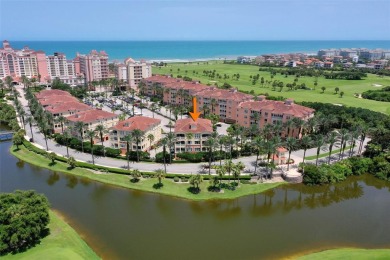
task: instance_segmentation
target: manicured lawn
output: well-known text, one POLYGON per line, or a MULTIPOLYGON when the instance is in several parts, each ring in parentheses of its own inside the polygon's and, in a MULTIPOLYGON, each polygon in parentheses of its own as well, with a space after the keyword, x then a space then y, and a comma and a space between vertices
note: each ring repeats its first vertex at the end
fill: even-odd
POLYGON ((49 222, 50 233, 47 237, 43 238, 40 244, 30 249, 25 252, 14 255, 9 254, 0 258, 6 260, 17 259, 39 260, 46 259, 70 259, 74 260, 81 259, 100 259, 94 252, 79 236, 75 231, 54 212, 50 210, 50 224, 49 222))
MULTIPOLYGON (((153 74, 173 74, 174 78, 178 75, 187 76, 195 80, 199 80, 206 85, 208 83, 221 85, 226 82, 240 90, 249 91, 253 90, 257 94, 263 94, 267 93, 272 96, 282 96, 286 98, 292 98, 297 101, 305 101, 329 103, 365 108, 384 113, 390 114, 390 105, 389 103, 353 97, 355 93, 361 93, 367 90, 373 90, 378 89, 374 84, 385 86, 390 86, 390 77, 382 77, 372 74, 368 74, 368 77, 361 80, 341 80, 325 79, 322 77, 318 77, 318 85, 314 91, 314 77, 300 77, 297 84, 305 83, 307 87, 313 88, 310 90, 297 90, 289 91, 286 86, 280 93, 278 87, 274 92, 271 86, 265 87, 261 86, 260 80, 257 81, 256 85, 252 85, 250 77, 259 74, 266 81, 272 80, 269 72, 258 71, 259 67, 250 65, 224 64, 220 61, 210 61, 208 65, 201 61, 199 65, 195 62, 186 64, 182 63, 170 63, 164 68, 153 67, 153 74), (203 75, 203 70, 214 70, 222 76, 222 79, 211 79, 203 75), (334 92, 335 87, 339 87, 339 89, 345 93, 342 98, 334 92), (233 80, 232 75, 240 73, 240 80, 233 80), (223 78, 224 73, 231 78, 224 80, 223 78), (321 89, 322 85, 327 88, 323 94, 321 89), (199 73, 194 75, 193 71, 199 73), (179 67, 180 72, 176 71, 179 67)), ((278 73, 273 79, 284 82, 284 86, 288 83, 293 83, 295 76, 289 76, 286 78, 278 73)))
POLYGON ((317 260, 330 259, 349 259, 353 260, 362 259, 373 259, 377 260, 382 259, 390 259, 390 249, 359 249, 348 248, 344 249, 338 249, 328 250, 316 253, 306 255, 298 258, 300 260, 314 260, 319 259, 317 260))
POLYGON ((232 199, 253 194, 257 194, 285 183, 250 184, 240 184, 240 187, 234 191, 226 190, 222 193, 208 192, 207 189, 209 182, 205 180, 200 186, 201 190, 200 194, 193 194, 187 190, 190 186, 190 183, 174 183, 172 179, 163 179, 162 183, 165 185, 160 189, 154 189, 152 186, 158 182, 156 178, 144 179, 137 183, 130 182, 130 176, 118 174, 108 173, 97 174, 82 168, 77 168, 69 170, 67 164, 57 161, 54 165, 50 165, 51 161, 44 157, 28 150, 24 146, 20 146, 19 150, 15 150, 15 146, 11 146, 10 150, 13 155, 22 160, 28 163, 55 171, 58 171, 86 178, 97 181, 122 187, 156 193, 194 200, 223 199, 232 199))

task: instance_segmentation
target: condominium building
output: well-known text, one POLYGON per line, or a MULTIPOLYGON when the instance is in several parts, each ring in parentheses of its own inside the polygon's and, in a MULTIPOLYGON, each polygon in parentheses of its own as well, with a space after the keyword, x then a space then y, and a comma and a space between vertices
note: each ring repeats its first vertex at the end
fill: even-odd
MULTIPOLYGON (((114 114, 115 113, 107 112, 102 110, 92 109, 93 110, 88 110, 77 113, 66 117, 67 121, 67 126, 72 128, 72 135, 77 137, 77 138, 81 139, 80 133, 75 128, 76 122, 83 122, 85 127, 84 129, 84 140, 88 140, 85 134, 89 130, 94 131, 98 125, 102 124, 106 130, 110 129, 118 123, 119 119, 118 115, 114 114)), ((109 135, 107 130, 104 134, 104 140, 109 140, 109 135)), ((96 139, 100 140, 99 133, 96 132, 96 139)))
POLYGON ((0 48, 0 78, 4 78, 10 75, 14 80, 19 81, 21 76, 25 76, 29 78, 35 78, 41 82, 45 82, 49 77, 46 60, 45 53, 41 51, 36 51, 29 49, 27 46, 20 50, 13 49, 10 45, 8 41, 3 41, 3 48, 0 48))
POLYGON ((55 120, 60 116, 66 117, 82 111, 91 110, 91 107, 78 101, 78 99, 70 95, 68 92, 60 90, 44 90, 35 94, 35 95, 39 103, 45 111, 51 113, 54 119, 51 129, 54 133, 62 132, 62 129, 66 129, 67 125, 63 125, 55 120))
MULTIPOLYGON (((152 145, 156 144, 161 138, 161 120, 142 116, 136 116, 123 121, 118 122, 110 131, 110 141, 113 148, 121 149, 121 154, 126 154, 127 148, 127 143, 125 139, 125 136, 132 133, 136 129, 141 130, 143 134, 138 145, 138 149, 142 151, 150 150, 152 145), (154 136, 154 140, 152 142, 147 138, 150 134, 154 136)), ((130 148, 134 152, 137 148, 137 144, 135 139, 133 138, 130 148)))
POLYGON ((128 82, 128 78, 127 67, 125 64, 116 64, 115 69, 115 75, 117 79, 121 82, 128 82))
MULTIPOLYGON (((144 80, 145 86, 144 94, 150 96, 154 96, 162 98, 164 103, 178 105, 182 104, 186 105, 190 105, 190 101, 192 97, 197 97, 197 105, 200 111, 206 111, 219 116, 220 120, 229 123, 237 123, 245 127, 250 127, 251 123, 248 121, 252 112, 248 109, 247 105, 257 107, 252 111, 259 111, 264 109, 264 113, 271 115, 275 114, 277 118, 281 115, 289 118, 298 117, 304 120, 314 115, 315 110, 294 104, 292 100, 286 100, 285 102, 269 100, 265 100, 264 96, 258 98, 262 101, 255 101, 253 96, 248 94, 242 93, 234 89, 220 89, 212 86, 208 86, 195 82, 187 82, 180 79, 172 78, 168 76, 160 76, 156 75, 144 80), (279 111, 274 113, 271 111, 279 111)), ((271 117, 262 122, 274 123, 271 117)), ((260 129, 265 124, 259 124, 260 129)), ((321 66, 325 63, 320 62, 321 66)))
POLYGON ((209 113, 218 115, 220 118, 220 120, 229 123, 233 123, 237 122, 236 114, 238 107, 241 102, 246 101, 253 100, 253 96, 248 94, 242 93, 234 89, 225 90, 214 87, 196 93, 198 107, 203 111, 207 106, 209 113))
POLYGON ((129 86, 134 87, 138 86, 142 79, 147 78, 152 76, 152 69, 151 64, 146 62, 145 60, 137 61, 136 61, 131 58, 127 58, 124 62, 127 67, 127 79, 129 86))
POLYGON ((77 85, 84 84, 84 78, 82 74, 77 75, 74 62, 71 60, 67 60, 65 54, 56 52, 52 55, 46 56, 47 66, 49 75, 51 80, 58 78, 61 82, 72 85, 77 85))
POLYGON ((176 137, 175 148, 175 153, 186 152, 198 152, 207 150, 207 146, 206 141, 211 135, 213 131, 212 125, 211 121, 207 119, 199 118, 195 121, 190 118, 185 119, 181 119, 177 120, 175 125, 174 132, 176 137))
MULTIPOLYGON (((259 129, 263 128, 267 124, 276 124, 279 120, 279 122, 284 123, 291 119, 295 118, 299 118, 303 120, 307 120, 314 116, 314 109, 309 108, 299 105, 295 104, 292 99, 287 99, 284 101, 280 101, 266 100, 265 96, 259 96, 257 101, 249 101, 241 102, 238 106, 236 118, 239 125, 249 128, 252 125, 257 125, 259 129)), ((295 128, 290 129, 290 136, 297 136, 300 130, 295 128)), ((288 134, 284 131, 280 134, 284 137, 288 134)))
POLYGON ((107 79, 109 71, 108 62, 108 55, 103 51, 97 52, 96 50, 92 50, 89 54, 86 55, 77 53, 76 57, 74 60, 76 73, 80 73, 85 75, 85 79, 87 82, 98 81, 102 79, 107 79))

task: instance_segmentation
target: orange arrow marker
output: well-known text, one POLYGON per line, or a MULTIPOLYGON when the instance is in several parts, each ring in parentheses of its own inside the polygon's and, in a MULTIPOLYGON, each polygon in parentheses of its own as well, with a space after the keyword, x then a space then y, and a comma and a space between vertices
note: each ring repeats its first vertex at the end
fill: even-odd
POLYGON ((196 121, 201 113, 199 112, 197 112, 197 106, 196 97, 193 97, 193 112, 190 112, 190 115, 193 120, 196 121))

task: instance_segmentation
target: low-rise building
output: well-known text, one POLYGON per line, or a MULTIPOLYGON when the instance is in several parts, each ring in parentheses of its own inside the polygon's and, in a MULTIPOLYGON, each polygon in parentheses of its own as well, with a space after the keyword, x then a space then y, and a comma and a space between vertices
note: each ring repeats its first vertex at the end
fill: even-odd
MULTIPOLYGON (((282 123, 284 123, 291 119, 295 118, 299 118, 303 120, 306 120, 314 116, 314 109, 309 108, 299 105, 295 104, 292 99, 286 99, 284 102, 280 101, 266 100, 264 96, 260 96, 257 101, 248 101, 240 103, 237 112, 237 122, 238 124, 247 128, 251 127, 253 125, 257 125, 260 130, 267 124, 275 124, 279 121, 282 123)), ((290 129, 290 136, 298 137, 299 129, 290 129)), ((287 134, 286 130, 281 133, 282 137, 285 137, 287 134)))
MULTIPOLYGON (((161 124, 161 120, 148 117, 140 116, 135 116, 123 121, 119 121, 115 126, 111 128, 110 135, 110 140, 112 148, 120 149, 122 154, 126 154, 127 147, 127 143, 125 140, 125 136, 132 133, 136 129, 141 130, 143 134, 141 139, 138 145, 138 149, 144 151, 150 150, 152 146, 158 142, 161 138, 161 131, 162 133, 161 124), (154 140, 150 141, 147 137, 151 134, 154 136, 154 140)), ((130 148, 134 152, 137 148, 137 144, 135 139, 133 138, 130 148)))
POLYGON ((206 141, 211 135, 213 131, 211 120, 199 118, 195 121, 190 118, 186 119, 180 119, 176 121, 174 132, 176 137, 175 148, 175 153, 188 152, 195 152, 206 151, 207 149, 206 141))
MULTIPOLYGON (((102 124, 107 131, 104 135, 104 140, 109 140, 108 130, 117 124, 119 120, 118 115, 108 112, 101 110, 94 109, 90 110, 84 111, 66 117, 68 127, 71 127, 72 131, 72 135, 80 139, 82 138, 79 132, 75 127, 77 122, 83 122, 85 127, 84 130, 83 141, 88 140, 85 134, 89 130, 95 130, 98 125, 102 124)), ((100 140, 99 133, 96 132, 96 139, 100 140)))

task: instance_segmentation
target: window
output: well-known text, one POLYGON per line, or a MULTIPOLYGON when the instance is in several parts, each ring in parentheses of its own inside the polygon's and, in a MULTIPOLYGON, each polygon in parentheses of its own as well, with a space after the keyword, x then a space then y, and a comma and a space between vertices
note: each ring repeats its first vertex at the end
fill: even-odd
POLYGON ((196 134, 194 135, 195 139, 198 139, 202 136, 200 134, 196 134))

